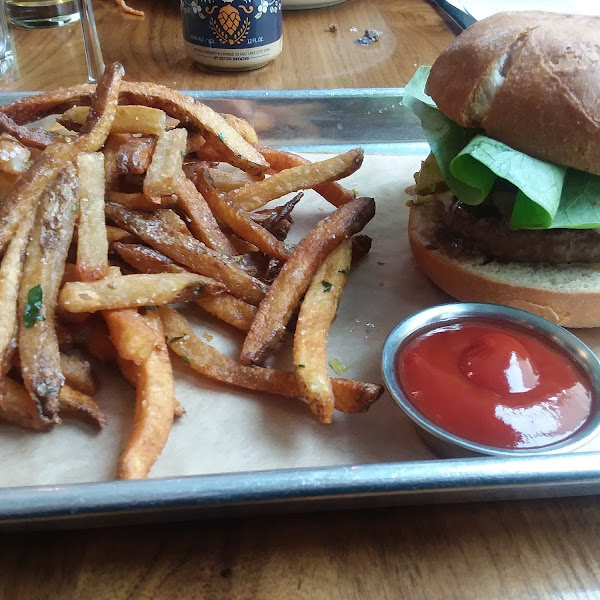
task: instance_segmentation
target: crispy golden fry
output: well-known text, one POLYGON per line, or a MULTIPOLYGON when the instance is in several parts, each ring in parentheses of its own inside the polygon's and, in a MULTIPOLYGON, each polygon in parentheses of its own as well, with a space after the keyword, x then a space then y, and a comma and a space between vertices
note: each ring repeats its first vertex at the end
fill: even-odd
POLYGON ((42 128, 30 128, 16 123, 4 113, 0 112, 0 131, 4 132, 15 138, 28 147, 43 149, 52 144, 55 139, 55 135, 42 128))
POLYGON ((188 236, 191 236, 191 232, 184 221, 174 210, 168 209, 157 209, 154 214, 158 220, 166 226, 188 236))
MULTIPOLYGON (((122 375, 133 387, 137 387, 137 381, 139 372, 139 368, 135 362, 123 359, 119 355, 117 362, 122 375)), ((175 404, 174 417, 180 417, 186 413, 185 408, 175 399, 175 404)))
MULTIPOLYGON (((194 302, 205 310, 225 322, 243 331, 248 332, 256 312, 256 307, 226 293, 198 299, 194 302)), ((125 261, 139 271, 144 273, 185 272, 185 269, 168 258, 155 250, 138 244, 128 244, 114 243, 114 249, 125 261)))
POLYGON ((59 346, 54 325, 57 294, 62 279, 67 252, 71 241, 76 213, 75 209, 78 198, 78 182, 75 169, 71 164, 61 172, 55 182, 44 194, 38 210, 28 246, 19 289, 18 313, 20 317, 18 341, 22 377, 26 387, 39 408, 41 415, 51 421, 57 421, 59 404, 58 396, 64 381, 60 366, 59 346))
MULTIPOLYGON (((167 115, 179 120, 186 128, 199 130, 224 161, 228 162, 249 173, 258 174, 266 172, 269 166, 263 155, 250 144, 217 113, 209 107, 165 86, 146 82, 141 83, 121 82, 119 100, 121 104, 139 104, 162 109, 167 115)), ((89 105, 95 86, 87 84, 57 90, 23 98, 3 106, 3 112, 19 124, 29 123, 47 115, 61 113, 74 105, 89 105)))
POLYGON ((88 395, 82 392, 72 388, 68 385, 64 385, 61 389, 59 397, 61 415, 69 415, 82 418, 101 430, 106 424, 106 418, 94 400, 88 395))
POLYGON ((189 219, 189 228, 196 238, 210 248, 222 254, 231 256, 236 254, 235 250, 229 240, 221 230, 218 225, 217 221, 205 199, 190 180, 181 172, 177 193, 179 204, 181 208, 186 214, 189 219))
POLYGON ((336 156, 318 162, 301 165, 281 171, 262 181, 251 184, 232 192, 230 196, 233 201, 246 210, 254 210, 277 198, 298 190, 312 188, 326 182, 337 180, 348 176, 356 171, 362 165, 364 153, 361 147, 336 156))
POLYGON ((121 82, 124 75, 124 68, 118 63, 114 63, 106 67, 104 74, 96 87, 92 100, 89 114, 80 131, 80 136, 76 139, 74 146, 77 151, 86 152, 95 152, 102 147, 108 136, 116 112, 121 82))
POLYGON ((138 238, 134 235, 118 227, 110 225, 106 226, 107 233, 107 237, 109 245, 115 242, 130 243, 134 243, 138 241, 138 238))
POLYGON ((297 380, 307 403, 315 415, 324 423, 330 423, 335 403, 327 362, 327 342, 330 325, 335 317, 351 265, 352 251, 351 239, 347 239, 325 259, 312 281, 303 299, 298 317, 294 336, 293 359, 295 365, 297 380))
POLYGON ((92 372, 90 362, 75 355, 70 355, 60 352, 60 358, 61 370, 65 378, 67 384, 74 389, 90 396, 95 394, 97 387, 92 372))
POLYGON ((0 171, 19 175, 25 172, 29 166, 31 151, 10 134, 2 133, 0 136, 0 171))
POLYGON ((238 207, 225 193, 221 192, 214 187, 208 169, 202 169, 197 174, 197 187, 203 195, 215 217, 224 223, 243 239, 251 243, 267 255, 282 261, 288 260, 289 252, 286 246, 260 225, 256 223, 246 211, 238 207))
POLYGON ((222 116, 228 124, 244 138, 248 142, 253 145, 258 144, 259 140, 256 132, 249 122, 244 119, 231 114, 222 114, 222 116))
POLYGON ((77 270, 82 281, 92 281, 104 278, 108 273, 109 268, 108 259, 108 243, 104 210, 105 197, 104 188, 104 156, 100 153, 80 153, 76 159, 79 181, 79 213, 77 247, 77 270))
POLYGON ((2 317, 0 321, 0 408, 3 402, 3 389, 2 382, 4 377, 11 367, 16 344, 16 339, 18 327, 18 314, 17 310, 19 287, 25 254, 29 240, 29 236, 35 217, 35 213, 29 213, 20 225, 9 245, 0 265, 0 313, 2 317))
POLYGON ((206 141, 204 137, 199 131, 193 131, 188 133, 186 144, 186 154, 190 154, 198 151, 206 145, 206 141))
POLYGON ((10 378, 5 378, 3 382, 4 393, 3 402, 3 409, 0 409, 0 422, 8 423, 26 429, 37 431, 47 431, 52 427, 53 423, 41 415, 38 407, 24 386, 10 378))
POLYGON ((104 155, 105 177, 105 186, 106 190, 110 190, 117 189, 119 182, 120 174, 117 165, 117 156, 120 149, 125 142, 121 133, 117 135, 109 135, 102 149, 104 155))
POLYGON ((21 177, 0 207, 0 254, 14 234, 19 224, 27 213, 35 209, 41 195, 49 184, 51 184, 59 170, 63 168, 79 151, 95 152, 103 145, 115 112, 119 86, 123 73, 122 67, 116 64, 108 67, 91 100, 92 106, 89 117, 82 129, 80 137, 73 143, 55 143, 50 145, 34 162, 31 168, 21 177))
POLYGON ((123 359, 138 365, 148 359, 153 349, 153 341, 155 337, 154 330, 148 325, 146 320, 135 308, 104 311, 103 316, 108 326, 110 338, 114 346, 118 348, 119 354, 123 359))
POLYGON ((213 167, 208 167, 208 171, 212 179, 212 182, 215 187, 221 191, 230 192, 260 180, 240 170, 230 171, 226 171, 222 169, 213 167))
POLYGON ((138 367, 136 402, 133 429, 119 460, 118 479, 136 479, 146 477, 165 445, 173 422, 176 405, 173 374, 160 318, 157 314, 150 312, 144 317, 156 334, 150 357, 138 367))
MULTIPOLYGON (((148 135, 160 135, 166 130, 166 114, 161 110, 155 108, 144 106, 117 106, 114 118, 110 130, 110 134, 127 133, 132 134, 136 133, 148 135)), ((76 106, 69 109, 61 115, 58 121, 68 129, 75 131, 85 123, 90 111, 89 107, 85 106, 76 106)))
MULTIPOLYGON (((295 154, 271 147, 260 146, 258 149, 264 157, 270 164, 272 172, 276 173, 297 166, 310 164, 310 161, 295 154)), ((313 189, 334 206, 339 207, 355 198, 354 192, 346 189, 336 181, 331 181, 316 185, 313 189)))
POLYGON ((156 144, 156 137, 154 136, 135 138, 137 137, 133 137, 119 147, 116 154, 116 165, 117 171, 121 174, 144 174, 148 169, 151 163, 156 144))
POLYGON ((47 187, 51 184, 59 170, 63 168, 74 155, 75 151, 72 144, 62 143, 57 143, 50 146, 35 160, 30 168, 17 181, 4 201, 0 206, 0 253, 15 233, 20 223, 25 219, 27 214, 35 211, 41 195, 47 187))
POLYGON ((146 196, 151 197, 176 194, 183 163, 183 155, 185 154, 187 133, 185 129, 177 128, 165 132, 158 138, 151 161, 145 176, 143 184, 143 191, 146 196))
POLYGON ((68 282, 62 289, 59 296, 60 307, 64 310, 75 313, 159 305, 176 302, 195 300, 204 296, 222 292, 225 288, 224 285, 209 278, 192 273, 165 273, 163 274, 139 274, 125 275, 119 278, 108 278, 92 282, 68 282))
POLYGON ((324 259, 347 238, 360 231, 374 215, 375 209, 374 199, 368 198, 358 198, 339 208, 317 224, 298 244, 272 284, 265 299, 260 305, 256 317, 244 343, 240 359, 243 364, 261 364, 281 339, 292 313, 324 259))
POLYGON ((259 303, 265 295, 266 285, 252 277, 237 264, 234 259, 216 253, 197 240, 164 225, 161 221, 151 214, 131 211, 114 203, 107 202, 105 208, 106 215, 119 226, 136 235, 144 242, 181 264, 186 266, 195 272, 215 279, 224 283, 230 293, 247 302, 255 305, 259 303))
POLYGON ((177 205, 177 198, 170 195, 157 198, 149 198, 141 192, 126 193, 113 191, 109 191, 106 195, 109 200, 133 210, 151 211, 161 207, 165 208, 177 205))
MULTIPOLYGON (((159 313, 162 320, 166 339, 169 346, 187 364, 196 371, 209 378, 242 388, 256 390, 292 398, 302 398, 303 394, 298 384, 294 373, 273 369, 243 365, 220 353, 216 349, 200 340, 193 332, 186 319, 174 310, 167 307, 160 307, 159 313)), ((383 393, 383 386, 359 381, 343 379, 332 379, 335 402, 335 408, 340 411, 350 413, 365 412, 383 393)))

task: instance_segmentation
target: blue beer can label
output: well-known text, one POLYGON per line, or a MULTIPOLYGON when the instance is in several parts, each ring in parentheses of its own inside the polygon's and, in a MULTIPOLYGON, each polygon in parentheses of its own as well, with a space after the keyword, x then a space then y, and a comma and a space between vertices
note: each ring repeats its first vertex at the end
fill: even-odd
POLYGON ((190 44, 213 50, 233 50, 240 51, 274 46, 281 50, 280 42, 282 30, 281 25, 281 0, 181 0, 181 10, 183 25, 183 33, 186 46, 190 44))

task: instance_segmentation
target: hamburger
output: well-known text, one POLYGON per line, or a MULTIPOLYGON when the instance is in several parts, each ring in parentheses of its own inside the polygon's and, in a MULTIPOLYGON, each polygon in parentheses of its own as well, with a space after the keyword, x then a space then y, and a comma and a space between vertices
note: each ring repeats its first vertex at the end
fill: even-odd
POLYGON ((600 18, 533 11, 499 13, 472 25, 458 36, 430 67, 421 67, 406 88, 404 104, 419 117, 432 152, 417 175, 409 218, 410 247, 419 266, 434 283, 458 300, 499 303, 527 310, 569 327, 600 327, 600 18))

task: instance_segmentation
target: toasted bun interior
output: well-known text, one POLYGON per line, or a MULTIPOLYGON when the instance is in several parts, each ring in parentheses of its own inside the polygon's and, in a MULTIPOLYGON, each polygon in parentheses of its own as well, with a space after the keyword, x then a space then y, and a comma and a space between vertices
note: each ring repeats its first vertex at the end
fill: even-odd
POLYGON ((444 114, 462 126, 482 128, 488 135, 532 156, 545 160, 600 175, 600 17, 566 15, 537 11, 499 13, 476 23, 467 29, 441 54, 432 67, 426 90, 444 114))
POLYGON ((579 328, 600 326, 600 265, 577 265, 573 264, 557 265, 540 265, 521 263, 501 263, 482 256, 453 255, 440 241, 440 231, 444 228, 442 203, 434 201, 411 207, 409 222, 409 239, 412 252, 420 268, 441 289, 458 300, 501 304, 518 308, 537 314, 563 326, 579 328))

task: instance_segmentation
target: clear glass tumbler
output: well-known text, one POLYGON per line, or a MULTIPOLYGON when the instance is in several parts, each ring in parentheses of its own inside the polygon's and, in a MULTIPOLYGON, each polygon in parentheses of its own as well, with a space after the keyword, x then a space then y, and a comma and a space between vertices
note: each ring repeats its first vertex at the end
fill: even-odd
POLYGON ((4 2, 0 1, 0 76, 13 64, 13 51, 12 42, 8 25, 4 2))
POLYGON ((5 0, 8 11, 8 17, 11 24, 17 27, 24 28, 42 28, 57 27, 78 21, 80 17, 79 8, 77 0, 5 0))

